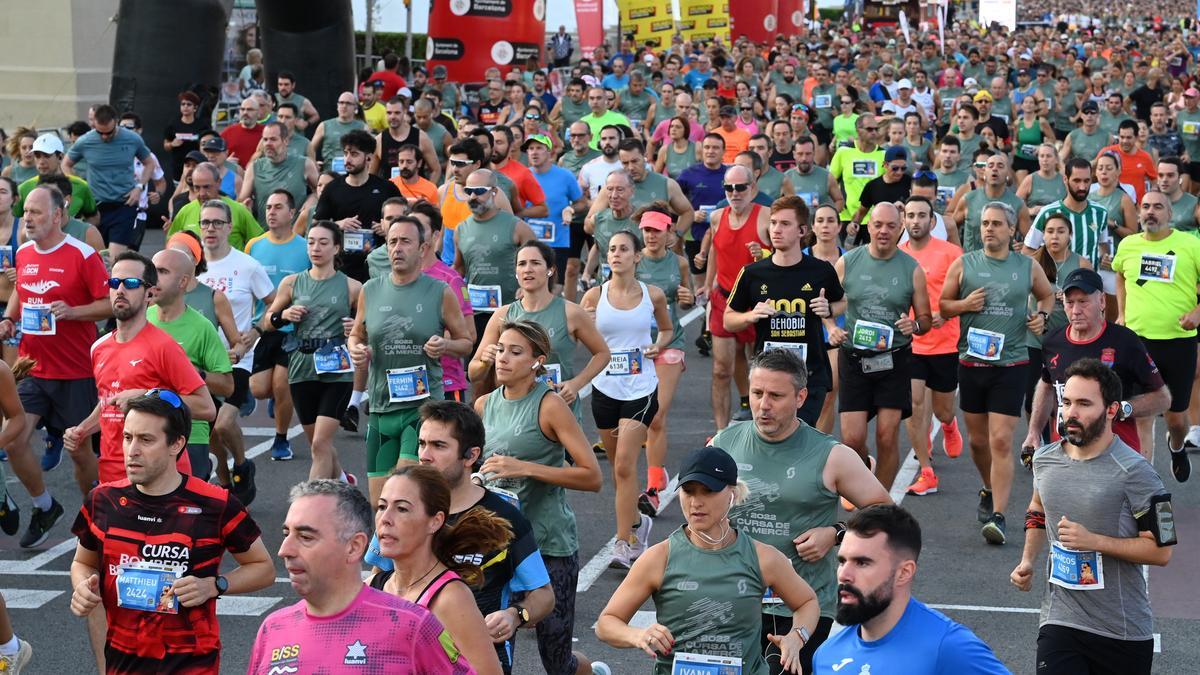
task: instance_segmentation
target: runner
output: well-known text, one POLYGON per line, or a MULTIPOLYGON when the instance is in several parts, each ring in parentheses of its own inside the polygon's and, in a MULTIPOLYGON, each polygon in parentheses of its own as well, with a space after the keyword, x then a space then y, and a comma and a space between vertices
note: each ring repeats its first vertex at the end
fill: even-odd
POLYGON ((1170 496, 1152 465, 1114 434, 1111 427, 1120 414, 1121 379, 1108 365, 1091 358, 1078 360, 1067 369, 1062 398, 1065 439, 1038 450, 1033 459, 1034 490, 1026 515, 1026 538, 1021 560, 1010 576, 1011 583, 1023 592, 1032 590, 1035 563, 1048 539, 1052 549, 1047 565, 1047 583, 1037 641, 1037 664, 1061 673, 1100 671, 1150 674, 1154 649, 1152 610, 1145 579, 1145 565, 1167 566, 1177 537, 1170 496))
POLYGON ((940 307, 943 318, 961 317, 958 343, 960 404, 966 420, 972 458, 983 481, 977 515, 983 536, 990 544, 1001 545, 1007 541, 1005 516, 1013 480, 1012 435, 1020 417, 1030 359, 1026 345, 1026 330, 1040 336, 1055 304, 1055 292, 1042 267, 1010 249, 1018 224, 1017 213, 1004 202, 987 202, 980 217, 982 250, 969 252, 949 266, 941 294, 940 307), (1026 312, 1031 292, 1037 303, 1036 313, 1026 312))
POLYGON ((570 220, 564 221, 564 215, 574 215, 574 211, 583 211, 586 201, 576 178, 571 172, 553 163, 552 143, 549 137, 541 134, 534 134, 525 141, 522 148, 528 155, 531 172, 543 191, 549 212, 545 219, 529 221, 531 227, 538 226, 537 236, 539 240, 550 245, 555 251, 556 284, 568 288, 578 285, 578 269, 570 275, 571 252, 574 248, 570 220))
POLYGON ((1064 163, 1074 158, 1080 158, 1091 161, 1100 154, 1102 148, 1109 144, 1111 136, 1109 132, 1099 127, 1099 105, 1094 101, 1085 101, 1080 108, 1080 117, 1082 125, 1073 129, 1066 137, 1059 151, 1060 158, 1064 163))
POLYGON ((912 342, 913 359, 911 372, 912 414, 906 421, 906 430, 920 467, 920 472, 915 482, 906 489, 908 494, 923 496, 938 492, 938 479, 932 465, 932 430, 930 426, 931 413, 940 423, 943 431, 943 446, 948 458, 957 458, 962 452, 962 439, 955 414, 955 394, 958 387, 957 367, 958 319, 945 319, 940 312, 940 300, 947 273, 952 263, 963 255, 961 247, 931 235, 934 214, 932 201, 925 197, 915 196, 908 199, 904 208, 904 221, 908 239, 899 246, 900 250, 915 259, 924 273, 931 311, 931 328, 929 332, 914 336, 912 342))
MULTIPOLYGON (((345 146, 342 139, 352 131, 367 131, 367 125, 363 120, 356 118, 359 104, 353 92, 345 91, 339 94, 337 98, 336 116, 322 121, 317 126, 311 138, 308 150, 308 158, 314 161, 321 170, 332 170, 338 173, 350 173, 348 166, 343 165, 345 146)), ((370 155, 374 148, 373 136, 371 149, 360 148, 364 154, 370 155)))
POLYGON ((261 144, 262 154, 249 164, 238 195, 238 200, 260 219, 265 220, 267 214, 266 209, 268 198, 279 188, 289 193, 294 203, 302 203, 311 191, 315 191, 318 175, 316 165, 311 160, 288 153, 288 131, 281 122, 272 122, 264 126, 261 144))
MULTIPOLYGON (((32 152, 37 170, 36 175, 20 183, 13 193, 16 200, 11 209, 13 215, 19 218, 23 215, 23 202, 30 192, 46 178, 63 174, 61 166, 65 151, 61 140, 57 134, 43 134, 34 141, 32 152)), ((69 175, 70 190, 63 193, 70 199, 69 214, 71 218, 79 218, 95 226, 100 223, 100 217, 92 190, 85 180, 75 175, 69 175)))
MULTIPOLYGON (((79 538, 71 568, 71 612, 86 619, 99 673, 156 672, 219 673, 221 645, 216 608, 218 597, 254 592, 272 584, 275 568, 260 536, 259 528, 237 499, 223 489, 177 470, 177 460, 186 463, 185 450, 191 419, 185 397, 163 388, 127 393, 116 431, 124 435, 121 477, 98 486, 87 496, 71 530, 79 538), (221 575, 219 562, 227 550, 239 566, 221 575)), ((124 252, 113 268, 133 268, 136 253, 124 252)), ((155 269, 146 261, 147 277, 155 269)), ((205 389, 203 401, 212 408, 205 389)))
MULTIPOLYGON (((409 122, 409 104, 405 99, 397 96, 388 100, 385 107, 386 115, 386 127, 377 135, 377 144, 370 160, 375 169, 374 173, 385 179, 393 179, 399 166, 398 157, 400 149, 406 147, 413 147, 414 161, 418 155, 423 162, 427 176, 434 184, 438 184, 442 175, 442 167, 434 144, 429 134, 409 122)), ((427 110, 425 114, 430 115, 432 110, 427 110)))
MULTIPOLYGON (((463 190, 470 175, 481 169, 485 162, 484 150, 480 144, 469 137, 451 147, 449 162, 450 177, 444 185, 439 188, 439 207, 441 211, 444 226, 440 255, 442 262, 450 266, 454 263, 455 253, 454 230, 471 215, 468 198, 463 190)), ((496 198, 499 208, 511 213, 512 207, 503 191, 497 189, 496 198)))
MULTIPOLYGON (((857 507, 890 502, 888 494, 852 449, 809 427, 794 415, 806 399, 807 367, 791 350, 772 350, 757 355, 750 368, 753 422, 735 423, 717 434, 709 444, 726 450, 738 464, 740 476, 750 488, 749 500, 736 508, 730 517, 734 526, 759 541, 773 546, 789 559, 795 571, 811 585, 821 604, 820 619, 800 654, 805 671, 812 672, 812 654, 828 636, 833 623, 837 586, 833 548, 840 540, 845 526, 836 522, 838 495, 845 495, 857 507)), ((794 630, 791 612, 770 598, 764 598, 761 643, 773 675, 782 672, 777 648, 770 646, 767 634, 786 635, 794 630)))
POLYGON ((1064 175, 1059 172, 1059 158, 1053 144, 1045 143, 1038 146, 1036 152, 1037 170, 1029 173, 1019 184, 1016 191, 1017 196, 1026 201, 1031 217, 1036 218, 1044 207, 1067 196, 1064 175))
MULTIPOLYGON (((618 157, 624 170, 631 177, 633 190, 630 199, 631 209, 637 210, 648 206, 656 201, 666 201, 676 221, 675 227, 681 234, 690 230, 694 214, 689 202, 679 185, 673 178, 649 170, 644 148, 641 140, 634 138, 622 140, 618 147, 618 157)), ((608 192, 602 191, 592 202, 588 215, 594 218, 595 214, 609 206, 608 192)), ((597 251, 602 254, 607 251, 597 242, 597 251)))
MULTIPOLYGON (((835 180, 840 181, 844 187, 845 197, 845 205, 840 215, 844 222, 851 223, 853 216, 859 210, 861 193, 868 182, 882 174, 885 149, 878 145, 879 131, 879 122, 874 115, 867 113, 858 116, 855 122, 856 137, 854 145, 839 147, 830 161, 829 170, 835 180)), ((801 191, 798 185, 797 192, 801 191)))
POLYGON ((361 284, 338 271, 335 261, 342 248, 342 231, 330 221, 317 221, 309 231, 307 245, 311 269, 289 275, 282 280, 271 304, 260 324, 262 334, 291 325, 295 331, 284 339, 283 351, 288 352, 287 376, 297 415, 313 452, 308 480, 320 478, 338 479, 345 475, 332 440, 350 397, 354 372, 345 338, 360 298, 361 284))
POLYGON ((529 519, 550 578, 555 600, 553 611, 536 625, 539 651, 545 672, 587 674, 592 667, 586 657, 572 650, 576 593, 579 570, 579 547, 575 515, 566 498, 566 490, 600 491, 603 479, 597 461, 577 420, 563 401, 541 380, 551 347, 547 333, 534 322, 522 321, 502 325, 496 359, 497 390, 476 399, 474 408, 490 431, 483 452, 484 461, 480 469, 486 487, 513 492, 523 514, 529 519))
MULTIPOLYGON (((0 434, 0 446, 8 446, 25 432, 25 413, 21 405, 14 374, 7 364, 0 364, 0 412, 5 422, 3 430, 0 434)), ((29 642, 18 637, 14 631, 12 621, 2 594, 0 594, 0 672, 19 675, 32 659, 33 649, 29 642)), ((0 463, 0 531, 8 535, 15 535, 19 529, 19 509, 9 496, 4 469, 0 463)), ((10 184, 12 179, 4 179, 10 184)))
POLYGON ((177 211, 172 219, 163 221, 168 239, 181 231, 191 231, 199 237, 203 234, 200 223, 203 204, 213 200, 219 200, 225 203, 230 209, 233 222, 229 234, 230 245, 241 251, 250 240, 263 234, 263 230, 246 206, 219 192, 220 180, 220 173, 217 165, 206 162, 197 165, 192 171, 190 181, 191 193, 195 198, 177 211))
POLYGON ((912 413, 911 350, 912 336, 926 333, 931 328, 931 313, 925 274, 915 259, 897 248, 901 226, 900 212, 894 204, 882 203, 873 209, 869 225, 869 244, 847 252, 834 266, 846 294, 845 330, 830 331, 830 343, 839 347, 839 412, 843 441, 856 452, 865 464, 873 464, 880 483, 889 491, 899 468, 899 426, 912 413), (876 418, 876 462, 871 462, 867 444, 867 426, 872 417, 876 418), (889 288, 874 279, 890 279, 894 282, 889 288))
POLYGON ((1030 255, 1043 244, 1046 220, 1060 215, 1070 222, 1069 238, 1072 251, 1086 259, 1093 269, 1100 269, 1103 257, 1111 255, 1114 248, 1107 224, 1109 216, 1104 207, 1089 201, 1088 196, 1091 179, 1091 167, 1085 159, 1077 158, 1068 161, 1063 175, 1068 194, 1059 201, 1051 202, 1041 209, 1024 239, 1025 252, 1030 255))
MULTIPOLYGON (((602 284, 612 274, 606 262, 608 248, 611 238, 616 232, 624 230, 632 231, 637 225, 632 216, 635 209, 632 202, 636 186, 632 176, 621 168, 607 175, 602 193, 605 197, 605 208, 590 213, 584 222, 584 232, 592 236, 594 243, 589 249, 583 270, 591 285, 592 280, 602 284)), ((595 198, 596 203, 599 199, 599 193, 595 198)))
MULTIPOLYGON (((1031 232, 1029 211, 1025 204, 1007 184, 1009 173, 1009 159, 1003 152, 993 152, 985 158, 984 181, 982 185, 970 190, 958 201, 952 214, 955 222, 961 224, 962 239, 964 252, 969 253, 983 249, 983 243, 981 238, 981 218, 985 205, 998 201, 1007 204, 1016 214, 1015 237, 1024 237, 1031 232)), ((1031 235, 1031 240, 1040 246, 1040 241, 1031 235)), ((1067 176, 1074 174, 1069 166, 1067 176)))
POLYGON ((612 647, 641 649, 656 658, 655 675, 666 675, 681 668, 691 655, 716 656, 731 660, 742 673, 766 673, 769 669, 757 642, 763 630, 759 597, 767 593, 780 597, 792 612, 792 629, 785 635, 769 634, 770 642, 781 649, 780 663, 786 672, 802 673, 800 653, 818 626, 820 607, 813 589, 798 576, 783 553, 734 529, 729 520, 730 509, 745 502, 750 492, 745 482, 738 480, 738 466, 727 452, 715 447, 694 450, 686 457, 681 474, 681 508, 687 521, 666 540, 650 548, 634 566, 602 611, 596 625, 597 636, 612 647), (656 618, 651 626, 635 627, 628 624, 635 612, 648 600, 653 599, 656 618), (715 603, 729 603, 728 608, 714 616, 704 609, 715 603))
MULTIPOLYGON (((834 265, 845 252, 840 243, 840 223, 839 210, 836 205, 825 202, 813 209, 812 237, 805 237, 812 243, 802 251, 807 255, 834 265)), ((836 356, 829 359, 832 386, 823 401, 817 423, 812 426, 823 433, 831 434, 837 415, 836 405, 839 388, 838 361, 836 356)), ((823 338, 827 355, 834 346, 830 344, 829 330, 823 324, 822 329, 823 338)), ((844 330, 845 318, 844 313, 833 318, 837 327, 844 330)))
POLYGON ((839 182, 827 169, 814 163, 814 144, 811 136, 801 136, 795 142, 792 147, 795 166, 785 172, 785 178, 790 181, 794 188, 795 194, 804 200, 812 213, 819 204, 830 202, 840 211, 844 206, 844 199, 839 182))

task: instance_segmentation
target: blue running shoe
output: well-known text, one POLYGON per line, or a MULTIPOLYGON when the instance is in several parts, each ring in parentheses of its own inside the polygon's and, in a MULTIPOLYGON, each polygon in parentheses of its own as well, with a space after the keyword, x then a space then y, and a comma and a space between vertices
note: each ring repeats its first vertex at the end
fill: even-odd
POLYGON ((44 472, 48 472, 54 469, 61 463, 64 446, 62 437, 53 435, 48 432, 44 436, 45 449, 41 461, 41 467, 44 472))
POLYGON ((8 456, 6 451, 2 449, 0 449, 0 462, 8 462, 8 456))
POLYGON ((271 448, 271 461, 287 461, 293 459, 294 455, 288 440, 275 440, 271 448))
POLYGON ((249 397, 247 401, 240 406, 239 411, 241 417, 247 417, 251 415, 255 412, 257 405, 257 398, 249 397))

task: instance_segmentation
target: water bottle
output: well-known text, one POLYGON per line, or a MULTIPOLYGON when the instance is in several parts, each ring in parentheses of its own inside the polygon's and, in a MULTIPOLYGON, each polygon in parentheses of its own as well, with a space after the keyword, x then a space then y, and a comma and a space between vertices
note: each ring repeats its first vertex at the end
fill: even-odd
POLYGON ((612 675, 612 672, 610 668, 606 663, 599 661, 592 661, 591 667, 593 675, 612 675))

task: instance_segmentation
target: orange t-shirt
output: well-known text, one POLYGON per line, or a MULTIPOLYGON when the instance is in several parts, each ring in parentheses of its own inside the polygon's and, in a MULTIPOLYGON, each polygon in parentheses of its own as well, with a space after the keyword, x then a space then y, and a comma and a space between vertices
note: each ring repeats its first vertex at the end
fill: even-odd
POLYGON ((1121 164, 1120 182, 1128 184, 1134 188, 1136 195, 1135 202, 1139 204, 1147 189, 1147 181, 1152 182, 1157 180, 1157 173, 1156 166, 1151 155, 1146 150, 1136 150, 1131 154, 1125 154, 1117 143, 1100 149, 1097 157, 1107 152, 1112 152, 1120 156, 1121 164))
POLYGON ((711 132, 721 136, 725 142, 725 148, 722 163, 731 165, 739 153, 748 149, 751 136, 748 132, 740 128, 736 128, 732 131, 726 131, 723 127, 719 126, 711 132))
POLYGON ((452 182, 447 188, 443 199, 439 206, 443 220, 443 227, 448 230, 453 230, 472 214, 465 198, 460 198, 452 182))
MULTIPOLYGON (((930 236, 928 243, 920 250, 913 250, 911 240, 900 245, 899 249, 913 257, 921 267, 925 275, 931 309, 935 313, 939 312, 940 298, 948 270, 953 261, 963 256, 963 251, 959 246, 930 236)), ((957 317, 947 321, 939 328, 934 328, 924 335, 912 335, 912 352, 917 355, 931 355, 954 354, 958 353, 959 329, 959 321, 957 317)))
POLYGON ((410 201, 422 199, 432 204, 438 204, 438 199, 437 186, 425 178, 418 176, 416 182, 412 184, 407 184, 402 177, 391 178, 391 181, 400 191, 403 196, 410 201))

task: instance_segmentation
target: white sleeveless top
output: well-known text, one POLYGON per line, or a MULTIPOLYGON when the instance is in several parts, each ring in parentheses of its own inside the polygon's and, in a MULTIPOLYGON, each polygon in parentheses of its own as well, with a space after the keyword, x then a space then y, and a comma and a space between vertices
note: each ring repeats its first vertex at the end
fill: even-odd
POLYGON ((596 309, 596 325, 610 349, 612 356, 609 367, 592 381, 593 386, 608 397, 618 400, 629 401, 648 396, 657 389, 657 379, 654 361, 643 356, 642 351, 653 343, 651 336, 651 328, 655 323, 654 308, 646 284, 638 282, 642 293, 641 300, 634 309, 622 310, 614 307, 608 302, 607 292, 611 282, 605 282, 601 288, 601 296, 596 309))

